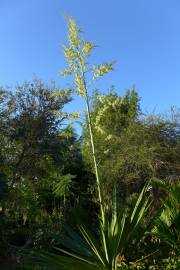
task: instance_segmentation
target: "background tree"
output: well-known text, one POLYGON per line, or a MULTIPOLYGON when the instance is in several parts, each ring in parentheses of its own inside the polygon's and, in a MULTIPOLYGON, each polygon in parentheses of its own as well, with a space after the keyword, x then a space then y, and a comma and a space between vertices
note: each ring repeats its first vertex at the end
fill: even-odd
POLYGON ((55 226, 62 222, 62 213, 65 212, 64 197, 56 195, 57 185, 63 183, 65 185, 64 192, 71 183, 71 178, 75 177, 76 173, 80 174, 81 156, 79 143, 73 130, 68 124, 69 115, 63 110, 65 105, 71 101, 71 91, 58 89, 55 84, 45 85, 40 81, 37 80, 17 86, 15 90, 1 89, 0 120, 0 138, 0 170, 6 177, 6 183, 9 188, 8 199, 4 207, 4 213, 7 222, 6 229, 9 225, 9 231, 7 229, 7 238, 9 232, 14 230, 18 227, 23 235, 24 230, 33 235, 33 227, 37 229, 37 225, 41 227, 47 227, 48 222, 55 226), (53 223, 53 219, 57 221, 53 223), (31 229, 28 232, 27 228, 31 229))
MULTIPOLYGON (((104 193, 109 197, 112 192, 113 184, 117 184, 120 196, 124 198, 128 192, 136 192, 142 184, 153 177, 164 179, 178 178, 180 174, 180 148, 179 141, 180 135, 179 116, 174 114, 168 117, 163 117, 155 115, 143 115, 140 109, 139 98, 135 90, 135 88, 130 91, 127 91, 124 96, 118 96, 116 92, 103 95, 96 93, 92 103, 92 117, 94 125, 94 131, 97 153, 97 157, 100 175, 103 182, 104 193)), ((83 158, 86 165, 93 173, 92 159, 89 153, 90 144, 87 129, 87 123, 85 123, 83 134, 83 145, 82 143, 83 158)))

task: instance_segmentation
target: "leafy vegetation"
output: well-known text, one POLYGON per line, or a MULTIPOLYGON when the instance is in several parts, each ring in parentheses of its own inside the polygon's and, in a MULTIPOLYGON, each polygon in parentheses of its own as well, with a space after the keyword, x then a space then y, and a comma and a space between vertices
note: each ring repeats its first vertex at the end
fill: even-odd
POLYGON ((44 264, 50 268, 59 269, 60 265, 65 269, 113 269, 117 269, 123 265, 126 252, 129 247, 136 248, 139 242, 142 238, 148 227, 150 222, 144 227, 141 227, 143 218, 147 213, 148 207, 149 209, 150 198, 145 196, 150 186, 146 185, 142 190, 138 197, 134 208, 129 211, 125 209, 119 213, 117 212, 116 192, 114 192, 112 209, 110 216, 106 214, 104 217, 104 223, 99 219, 99 231, 97 232, 97 236, 91 232, 81 219, 77 224, 82 236, 81 237, 76 233, 70 229, 68 230, 69 236, 59 242, 67 249, 57 248, 55 249, 69 256, 66 257, 48 253, 37 253, 37 261, 44 264))
POLYGON ((180 254, 180 207, 179 209, 180 203, 180 184, 178 183, 171 185, 173 184, 161 183, 160 181, 160 186, 166 191, 168 192, 168 196, 165 201, 163 205, 163 209, 160 215, 157 219, 156 225, 154 229, 153 230, 156 236, 160 239, 165 242, 174 250, 179 254, 180 254))
POLYGON ((17 85, 15 89, 1 88, 0 93, 0 248, 0 263, 4 269, 57 269, 61 270, 100 269, 114 270, 121 269, 180 269, 180 189, 179 185, 180 173, 180 139, 179 111, 175 110, 165 118, 159 115, 145 115, 140 109, 140 99, 135 87, 125 92, 124 96, 119 96, 115 89, 111 89, 106 95, 95 88, 97 81, 113 70, 114 63, 91 64, 91 54, 95 46, 92 42, 85 41, 82 36, 82 32, 72 18, 68 18, 68 45, 64 46, 64 50, 67 66, 61 74, 65 77, 69 76, 72 80, 72 85, 70 89, 60 89, 54 83, 47 85, 38 80, 17 85), (72 101, 72 92, 84 98, 86 109, 85 120, 83 124, 82 137, 78 138, 73 128, 72 119, 76 121, 77 113, 71 115, 65 111, 66 105, 72 101))

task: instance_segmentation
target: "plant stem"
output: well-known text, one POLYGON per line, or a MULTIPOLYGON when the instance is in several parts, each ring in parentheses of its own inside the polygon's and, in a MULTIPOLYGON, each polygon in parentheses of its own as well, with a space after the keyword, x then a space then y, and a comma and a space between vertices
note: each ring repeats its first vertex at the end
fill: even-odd
POLYGON ((86 103, 86 108, 88 120, 89 131, 91 144, 93 159, 95 171, 96 181, 98 194, 98 198, 99 200, 101 217, 103 226, 104 226, 105 220, 104 211, 103 207, 102 196, 101 192, 99 175, 97 163, 96 153, 95 151, 94 138, 92 128, 92 123, 90 109, 90 105, 89 98, 88 94, 86 81, 85 77, 85 73, 83 67, 81 59, 81 57, 79 57, 79 60, 81 69, 81 73, 83 80, 84 87, 84 91, 86 103))
MULTIPOLYGON (((92 151, 93 158, 95 171, 97 187, 99 200, 100 207, 101 213, 102 223, 104 226, 104 211, 102 202, 102 198, 100 185, 99 174, 97 164, 97 160, 95 150, 94 142, 94 138, 92 128, 92 124, 90 112, 89 99, 88 92, 87 94, 87 89, 86 89, 85 94, 86 103, 86 107, 88 119, 89 130, 91 143, 92 151)), ((86 87, 86 85, 85 84, 85 89, 86 87)))

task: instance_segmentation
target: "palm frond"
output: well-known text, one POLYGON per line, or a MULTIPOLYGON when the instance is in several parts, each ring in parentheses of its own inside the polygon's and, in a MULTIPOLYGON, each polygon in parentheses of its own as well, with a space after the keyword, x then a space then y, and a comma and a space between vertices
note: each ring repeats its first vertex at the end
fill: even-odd
MULTIPOLYGON (((163 207, 161 213, 157 219, 156 218, 156 223, 154 228, 153 229, 153 233, 163 241, 179 252, 180 252, 180 185, 179 183, 177 184, 172 184, 165 188, 168 193, 167 198, 165 199, 163 207)), ((166 183, 161 183, 161 186, 164 187, 166 183)))

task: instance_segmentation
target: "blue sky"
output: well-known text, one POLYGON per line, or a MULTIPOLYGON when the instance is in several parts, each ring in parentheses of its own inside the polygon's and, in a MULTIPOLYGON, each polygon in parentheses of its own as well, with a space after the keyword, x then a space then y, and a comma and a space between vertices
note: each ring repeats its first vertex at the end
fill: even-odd
MULTIPOLYGON (((104 91, 108 89, 110 85, 114 85, 120 95, 127 89, 135 84, 141 99, 142 108, 146 111, 166 112, 172 105, 179 106, 180 94, 180 0, 90 0, 92 1, 75 0, 0 0, 0 34, 1 38, 0 47, 0 86, 13 85, 17 82, 22 82, 25 80, 32 80, 34 76, 47 82, 51 80, 55 80, 59 86, 66 86, 66 81, 58 77, 58 72, 63 69, 65 63, 64 61, 62 44, 66 43, 66 27, 65 16, 69 15, 78 20, 80 27, 85 31, 85 36, 89 40, 95 41, 98 46, 92 59, 99 63, 103 61, 115 60, 117 61, 114 72, 108 75, 99 83, 98 87, 104 91)), ((76 99, 72 105, 71 109, 79 110, 82 106, 82 101, 76 99)))

